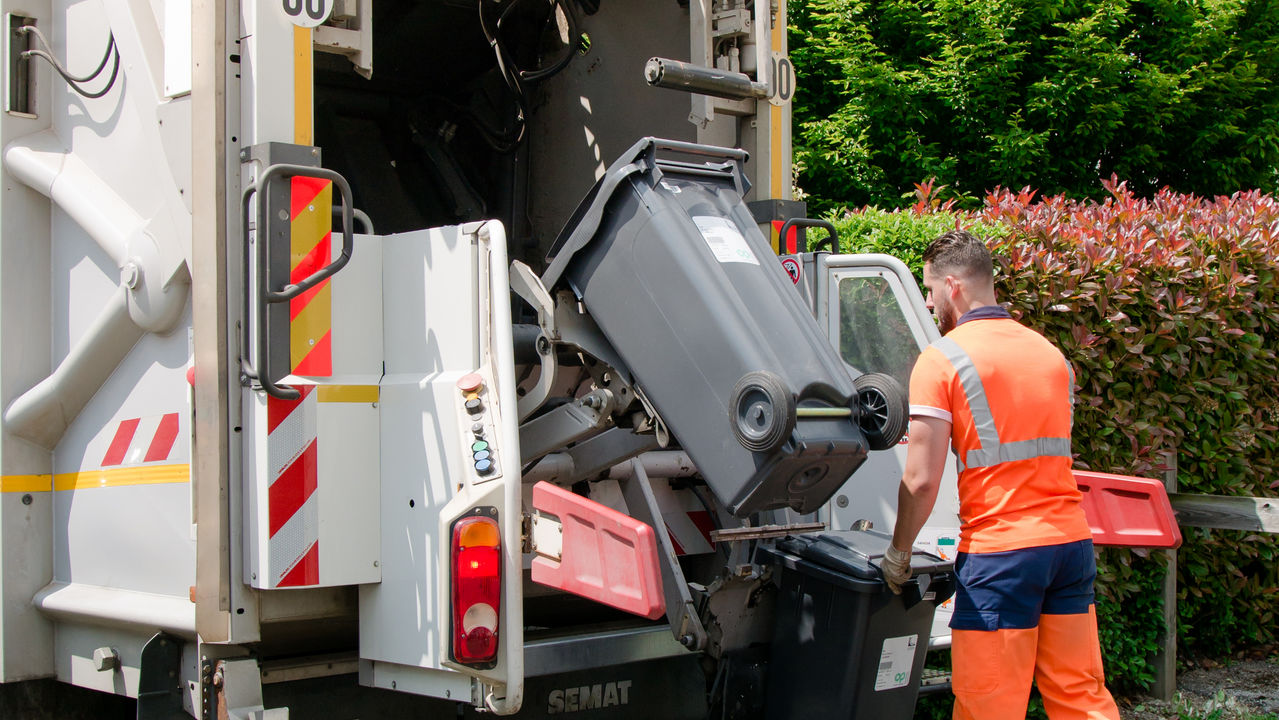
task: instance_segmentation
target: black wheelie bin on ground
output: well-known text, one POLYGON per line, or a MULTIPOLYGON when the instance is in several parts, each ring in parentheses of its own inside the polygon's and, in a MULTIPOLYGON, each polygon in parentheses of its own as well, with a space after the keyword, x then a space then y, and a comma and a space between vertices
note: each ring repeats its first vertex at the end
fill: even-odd
POLYGON ((913 716, 935 611, 954 591, 953 563, 918 550, 912 557, 913 578, 897 596, 884 584, 878 564, 892 538, 873 531, 846 531, 789 537, 758 551, 757 561, 776 564, 779 588, 766 691, 766 717, 770 720, 908 720, 913 716))
POLYGON ((743 170, 746 152, 649 138, 637 143, 613 164, 583 201, 552 248, 543 283, 549 290, 570 287, 625 363, 637 387, 697 466, 717 498, 737 517, 767 509, 789 507, 804 514, 818 510, 865 460, 869 442, 859 424, 856 389, 848 371, 820 330, 742 201, 748 185, 743 170))

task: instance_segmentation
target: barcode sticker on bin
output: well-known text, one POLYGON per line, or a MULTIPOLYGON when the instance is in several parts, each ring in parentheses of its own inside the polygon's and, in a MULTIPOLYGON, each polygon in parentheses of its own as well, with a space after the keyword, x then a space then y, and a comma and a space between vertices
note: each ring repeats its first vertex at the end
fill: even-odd
POLYGON ((693 216, 692 219, 697 226, 714 257, 721 263, 737 262, 759 265, 759 261, 736 226, 727 218, 712 216, 693 216))
POLYGON ((878 691, 891 690, 909 685, 918 641, 918 634, 888 638, 883 642, 874 690, 878 691))

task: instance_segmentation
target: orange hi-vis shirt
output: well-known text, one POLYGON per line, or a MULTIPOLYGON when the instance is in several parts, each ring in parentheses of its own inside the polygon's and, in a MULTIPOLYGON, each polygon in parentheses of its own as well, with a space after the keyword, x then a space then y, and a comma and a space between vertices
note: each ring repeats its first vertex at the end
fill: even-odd
POLYGON ((1073 410, 1073 371, 1059 350, 1042 336, 1001 313, 1002 317, 966 320, 922 352, 910 376, 910 415, 933 417, 951 422, 951 444, 957 460, 961 524, 959 551, 971 553, 998 552, 1091 539, 1092 535, 1081 506, 1082 496, 1073 477, 1070 441, 1073 410))

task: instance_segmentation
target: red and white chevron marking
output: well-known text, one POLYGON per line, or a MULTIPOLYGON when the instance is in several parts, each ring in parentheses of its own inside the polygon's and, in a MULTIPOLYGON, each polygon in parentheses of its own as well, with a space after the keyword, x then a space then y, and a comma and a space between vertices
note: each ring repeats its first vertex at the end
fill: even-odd
POLYGON ((709 513, 702 509, 679 512, 663 512, 663 518, 676 555, 694 555, 712 552, 716 549, 710 535, 715 526, 709 513))
POLYGON ((179 414, 174 413, 122 420, 118 425, 114 435, 101 462, 102 467, 129 465, 165 461, 169 459, 179 432, 179 414))
POLYGON ((300 386, 302 398, 292 401, 267 398, 267 450, 270 481, 267 499, 269 587, 301 587, 319 584, 319 551, 317 437, 317 394, 313 386, 300 386))

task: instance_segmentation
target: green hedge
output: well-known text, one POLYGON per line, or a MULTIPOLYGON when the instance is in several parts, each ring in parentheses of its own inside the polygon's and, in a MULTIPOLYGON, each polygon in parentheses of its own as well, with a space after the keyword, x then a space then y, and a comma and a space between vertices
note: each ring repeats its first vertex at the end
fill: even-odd
POLYGON ((789 44, 799 80, 794 107, 795 156, 800 165, 799 184, 811 194, 809 206, 825 211, 837 203, 896 205, 915 179, 936 176, 976 207, 987 187, 1026 184, 1076 197, 1101 197, 1095 178, 1113 173, 1130 178, 1143 196, 1167 185, 1184 192, 1219 193, 1252 186, 1275 191, 1279 178, 1279 3, 1256 0, 1221 2, 1174 2, 1170 0, 931 0, 789 0, 788 7, 789 44))
MULTIPOLYGON (((1072 200, 1057 196, 1036 200, 1032 191, 989 193, 980 212, 957 212, 932 200, 933 189, 922 185, 914 208, 891 212, 875 210, 835 213, 843 251, 886 251, 903 258, 918 274, 921 249, 940 231, 960 226, 987 237, 997 263, 997 292, 1014 316, 1051 338, 1075 365, 1079 387, 1073 442, 1077 467, 1153 477, 1162 473, 1165 453, 1176 453, 1181 492, 1274 497, 1279 486, 1279 395, 1275 351, 1279 344, 1279 201, 1258 191, 1210 199, 1164 191, 1142 200, 1114 180, 1104 184, 1110 196, 1102 202, 1072 200)), ((1186 528, 1178 566, 1179 637, 1182 654, 1222 657, 1237 647, 1279 641, 1275 619, 1279 600, 1279 536, 1186 528)), ((1098 608, 1110 682, 1121 691, 1147 688, 1153 678, 1152 657, 1160 630, 1162 561, 1141 551, 1106 549, 1099 553, 1098 608)))

